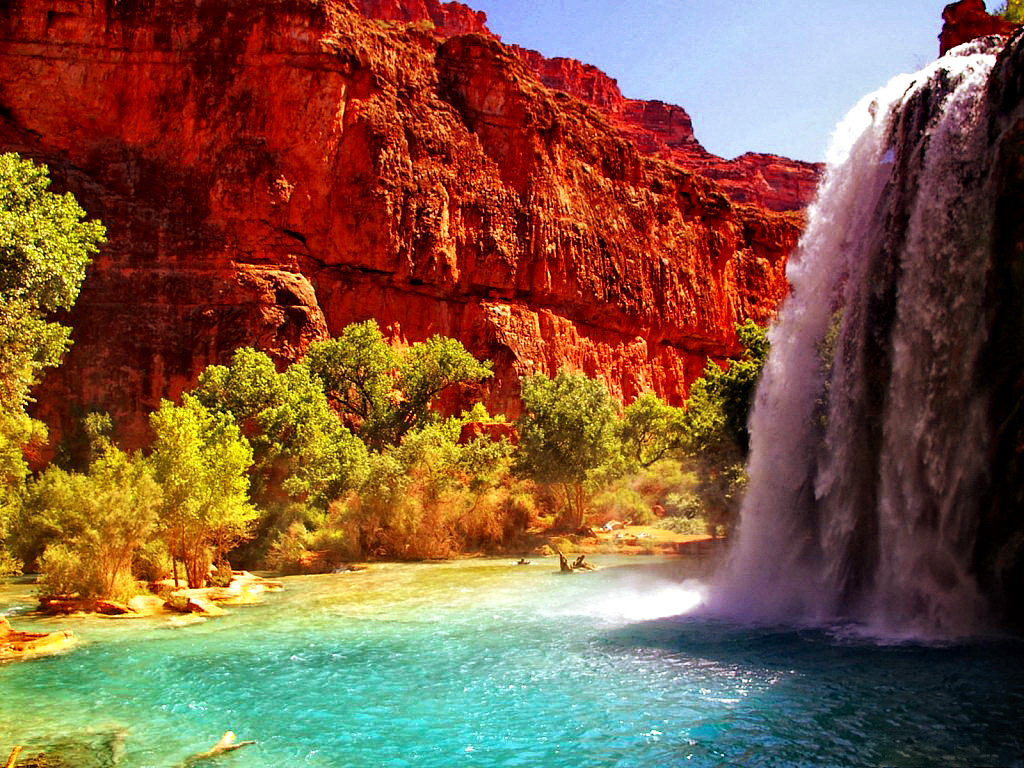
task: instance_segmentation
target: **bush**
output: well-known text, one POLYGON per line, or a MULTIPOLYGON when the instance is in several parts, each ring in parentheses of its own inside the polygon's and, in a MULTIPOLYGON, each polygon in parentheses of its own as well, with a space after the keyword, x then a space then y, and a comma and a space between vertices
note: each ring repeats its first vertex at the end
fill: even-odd
POLYGON ((669 518, 679 518, 691 520, 702 516, 703 510, 703 504, 698 496, 693 493, 668 493, 665 498, 663 505, 669 518))
POLYGON ((614 487, 605 490, 595 495, 592 501, 592 507, 595 517, 595 522, 600 524, 611 520, 628 521, 638 525, 648 525, 653 518, 651 510, 652 504, 642 496, 639 492, 628 487, 614 487))
POLYGON ((136 579, 147 582, 156 582, 168 577, 172 571, 172 563, 166 545, 162 539, 154 539, 147 542, 137 551, 133 566, 133 573, 136 579))
POLYGON ((83 597, 94 597, 98 591, 99 581, 94 569, 87 567, 88 561, 83 559, 79 553, 60 543, 47 545, 39 561, 42 576, 40 583, 41 592, 46 595, 66 595, 77 594, 83 597))
POLYGON ((703 535, 709 532, 707 522, 701 517, 665 517, 657 523, 657 527, 666 530, 685 535, 703 535))

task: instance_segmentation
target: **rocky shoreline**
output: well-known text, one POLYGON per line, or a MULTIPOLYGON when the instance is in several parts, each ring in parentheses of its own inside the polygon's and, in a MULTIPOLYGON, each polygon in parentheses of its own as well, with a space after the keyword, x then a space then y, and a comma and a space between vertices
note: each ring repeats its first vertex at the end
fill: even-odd
POLYGON ((230 583, 224 587, 215 586, 193 589, 177 587, 173 580, 168 579, 148 585, 153 594, 136 596, 126 603, 103 599, 81 598, 75 595, 43 596, 39 598, 39 611, 50 615, 95 614, 130 618, 168 613, 185 613, 213 616, 223 614, 222 605, 236 605, 257 603, 262 593, 283 590, 282 582, 265 579, 246 571, 233 571, 230 583))
POLYGON ((11 660, 25 659, 48 655, 66 650, 78 642, 73 632, 66 630, 47 633, 34 633, 15 630, 4 616, 0 616, 0 663, 11 660))
MULTIPOLYGON (((39 598, 39 612, 50 616, 103 616, 121 618, 140 618, 166 614, 173 620, 192 619, 197 620, 224 614, 223 605, 242 605, 258 603, 263 593, 283 590, 282 582, 269 580, 245 571, 233 571, 230 583, 225 587, 209 587, 193 589, 175 587, 172 579, 149 585, 154 594, 136 596, 126 603, 103 599, 79 597, 75 595, 43 596, 39 598)), ((73 631, 65 630, 43 633, 16 631, 4 616, 0 615, 0 662, 30 659, 62 652, 78 643, 73 631)))

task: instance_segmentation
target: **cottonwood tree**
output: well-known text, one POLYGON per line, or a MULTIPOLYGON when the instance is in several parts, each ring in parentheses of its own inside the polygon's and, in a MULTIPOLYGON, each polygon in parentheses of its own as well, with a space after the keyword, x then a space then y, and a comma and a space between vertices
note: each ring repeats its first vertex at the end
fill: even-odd
POLYGON ((702 377, 691 385, 682 422, 682 437, 680 453, 692 460, 700 476, 699 494, 704 504, 706 515, 713 526, 731 527, 746 483, 745 465, 749 441, 747 423, 758 380, 769 351, 768 331, 749 320, 736 328, 738 337, 745 348, 744 354, 723 368, 709 360, 702 377))
POLYGON ((620 456, 617 413, 619 408, 601 381, 589 378, 583 374, 562 370, 553 378, 538 374, 522 379, 522 395, 523 414, 519 421, 520 438, 518 460, 518 469, 539 482, 561 487, 565 503, 563 519, 570 527, 577 528, 584 523, 589 483, 599 471, 620 456))
POLYGON ((623 452, 629 461, 642 468, 646 468, 677 451, 686 443, 686 409, 668 405, 653 393, 645 393, 624 409, 621 424, 621 436, 623 452))
POLYGON ((346 491, 359 486, 366 475, 366 450, 362 442, 343 426, 329 404, 320 380, 311 376, 308 367, 294 364, 282 373, 277 372, 272 360, 263 352, 250 348, 239 348, 234 354, 230 366, 210 366, 202 372, 193 394, 208 410, 231 414, 252 446, 254 454, 254 490, 262 503, 271 503, 275 493, 281 492, 321 509, 346 491))
POLYGON ((105 228, 98 221, 84 221, 85 213, 71 194, 58 195, 48 191, 50 181, 47 169, 11 153, 0 155, 0 408, 17 411, 24 407, 31 388, 39 379, 43 370, 58 364, 69 345, 71 329, 50 319, 51 312, 71 308, 77 298, 90 259, 105 239, 105 228))
POLYGON ((251 348, 240 348, 234 353, 230 366, 210 366, 201 374, 193 395, 211 411, 231 414, 253 448, 254 462, 250 470, 252 498, 262 512, 250 541, 241 552, 242 558, 264 554, 284 532, 295 526, 306 527, 323 515, 331 501, 360 486, 369 472, 368 452, 363 442, 346 429, 330 406, 319 379, 312 376, 306 366, 294 364, 280 374, 267 354, 251 348))
POLYGON ((438 417, 433 407, 439 395, 452 386, 479 382, 493 375, 491 363, 476 360, 457 339, 435 336, 413 345, 403 354, 391 348, 373 320, 347 326, 338 338, 312 344, 302 362, 321 383, 330 401, 356 433, 372 450, 379 451, 390 445, 397 445, 407 433, 433 422, 438 417))
POLYGON ((249 502, 247 472, 253 461, 252 450, 230 414, 211 412, 195 398, 185 393, 179 406, 165 399, 149 419, 155 436, 151 458, 156 478, 162 489, 161 524, 174 564, 174 579, 178 582, 177 561, 183 562, 189 588, 203 587, 211 564, 220 560, 245 537, 258 512, 249 502))
POLYGON ((0 154, 0 575, 18 570, 19 564, 7 551, 3 542, 9 537, 28 470, 20 455, 22 444, 45 440, 45 429, 24 414, 31 390, 46 368, 58 365, 70 342, 70 329, 50 319, 53 312, 71 308, 77 297, 90 259, 105 239, 105 228, 97 221, 84 221, 85 213, 71 194, 58 195, 50 192, 48 170, 12 153, 0 154))
POLYGON ((51 594, 75 593, 84 598, 129 599, 135 592, 134 565, 138 554, 156 531, 161 495, 150 465, 141 453, 128 454, 106 439, 94 443, 94 457, 86 473, 70 472, 51 466, 29 485, 22 513, 23 519, 19 531, 21 554, 30 562, 37 559, 44 592, 51 594))

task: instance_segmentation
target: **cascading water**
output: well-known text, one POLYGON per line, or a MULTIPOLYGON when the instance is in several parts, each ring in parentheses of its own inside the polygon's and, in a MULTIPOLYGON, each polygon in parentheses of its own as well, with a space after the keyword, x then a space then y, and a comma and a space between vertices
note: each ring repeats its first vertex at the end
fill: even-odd
POLYGON ((765 621, 857 621, 881 632, 938 635, 970 634, 984 628, 988 607, 971 567, 981 501, 989 482, 989 393, 980 386, 982 353, 993 316, 986 299, 991 268, 993 203, 991 122, 986 101, 987 80, 1003 41, 994 37, 959 47, 918 74, 901 76, 859 103, 837 130, 828 167, 800 245, 787 268, 792 291, 770 336, 772 345, 751 419, 750 483, 732 556, 716 590, 716 602, 728 611, 765 621))

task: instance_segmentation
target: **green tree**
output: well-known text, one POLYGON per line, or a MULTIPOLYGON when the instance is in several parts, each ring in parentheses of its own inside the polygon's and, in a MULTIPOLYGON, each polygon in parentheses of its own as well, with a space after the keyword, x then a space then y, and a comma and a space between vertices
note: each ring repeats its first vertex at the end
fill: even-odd
POLYGON ((48 191, 50 181, 47 169, 10 153, 0 155, 0 408, 17 411, 24 407, 31 389, 45 368, 57 365, 70 342, 70 329, 48 319, 51 313, 72 307, 77 297, 90 259, 105 239, 105 228, 98 221, 83 221, 85 213, 71 194, 58 195, 48 191))
POLYGON ((42 578, 43 590, 48 594, 76 593, 85 598, 127 599, 135 593, 134 565, 137 556, 155 531, 161 495, 148 461, 140 454, 128 455, 107 440, 99 444, 86 475, 50 467, 31 483, 26 494, 21 531, 22 554, 30 561, 36 559, 42 578))
POLYGON ((257 516, 257 510, 249 503, 247 472, 253 460, 252 449, 229 414, 211 412, 192 396, 185 394, 179 407, 165 399, 149 419, 155 435, 152 457, 157 480, 163 491, 161 522, 167 544, 174 562, 174 575, 177 584, 177 561, 183 562, 189 587, 200 588, 205 582, 211 563, 218 562, 246 536, 250 524, 257 516))
POLYGON ((707 397, 721 412, 722 426, 728 436, 732 438, 745 454, 749 441, 747 422, 758 380, 769 350, 769 343, 766 330, 749 319, 743 324, 736 327, 737 335, 745 351, 741 357, 730 361, 724 369, 709 361, 703 376, 707 393, 698 391, 698 397, 707 397))
POLYGON ((57 195, 48 191, 50 181, 47 169, 12 153, 0 154, 0 574, 17 570, 21 565, 8 553, 5 543, 11 535, 29 469, 20 455, 23 444, 45 440, 45 428, 25 416, 24 409, 30 398, 30 392, 46 368, 58 365, 70 342, 70 329, 49 319, 54 311, 69 309, 77 298, 91 254, 96 253, 106 234, 101 223, 83 220, 85 214, 71 194, 57 195))
POLYGON ((208 410, 231 414, 252 446, 254 453, 253 478, 254 496, 261 504, 270 505, 278 492, 321 509, 348 490, 358 487, 366 476, 366 450, 363 444, 345 428, 331 409, 320 380, 312 377, 307 366, 294 364, 279 374, 267 354, 250 348, 240 348, 235 352, 230 366, 209 366, 201 375, 193 394, 208 410))
POLYGON ((599 472, 621 456, 617 419, 618 407, 602 382, 582 374, 562 370, 552 379, 541 373, 522 380, 522 394, 523 414, 519 422, 520 441, 518 459, 518 469, 539 482, 561 487, 565 503, 564 523, 574 528, 581 526, 585 519, 587 496, 599 472))
POLYGON ((193 395, 209 410, 232 415, 253 448, 254 463, 250 471, 252 499, 261 511, 252 539, 239 550, 242 561, 262 558, 283 532, 314 525, 332 501, 361 486, 368 473, 368 453, 365 444, 344 427, 329 404, 320 380, 311 375, 306 365, 294 364, 280 374, 267 354, 247 347, 235 351, 230 366, 210 366, 201 374, 193 395))
POLYGON ((46 427, 21 412, 13 412, 0 408, 0 576, 20 572, 23 563, 9 551, 9 543, 15 536, 16 523, 20 516, 22 501, 29 469, 24 457, 23 446, 45 440, 46 427))
POLYGON ((525 523, 513 499, 514 490, 508 482, 513 448, 507 439, 496 441, 485 438, 459 443, 462 420, 449 419, 407 432, 401 443, 371 455, 369 478, 357 494, 336 508, 339 514, 328 524, 343 531, 351 556, 384 556, 405 559, 441 558, 469 550, 493 549, 521 534, 525 523))
POLYGON ((639 467, 646 468, 681 448, 686 442, 686 410, 668 405, 652 393, 645 393, 624 409, 622 418, 621 433, 624 454, 639 467))
POLYGON ((439 336, 414 344, 402 355, 389 346, 374 320, 347 326, 338 338, 312 344, 303 361, 312 375, 319 379, 330 401, 357 435, 373 450, 380 451, 389 445, 397 445, 409 430, 418 429, 438 419, 434 407, 439 396, 451 387, 478 382, 493 375, 491 363, 478 361, 455 339, 439 336))
POLYGON ((697 494, 701 498, 706 518, 715 529, 732 526, 746 482, 745 462, 749 439, 746 426, 758 379, 769 350, 767 331, 749 320, 737 328, 737 334, 745 349, 743 356, 730 362, 725 370, 709 360, 703 376, 691 385, 682 421, 683 437, 679 452, 690 459, 700 478, 697 494))

